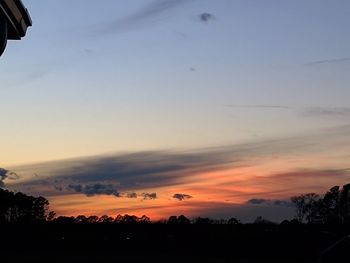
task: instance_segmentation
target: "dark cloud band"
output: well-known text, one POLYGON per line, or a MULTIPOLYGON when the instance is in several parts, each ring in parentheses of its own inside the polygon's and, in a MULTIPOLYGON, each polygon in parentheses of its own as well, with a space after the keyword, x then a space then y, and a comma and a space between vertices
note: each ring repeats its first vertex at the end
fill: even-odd
POLYGON ((102 184, 96 183, 98 184, 89 184, 85 185, 77 184, 73 184, 69 185, 69 189, 74 191, 78 193, 82 193, 89 197, 97 195, 113 195, 117 197, 121 197, 121 195, 117 190, 112 184, 102 184))

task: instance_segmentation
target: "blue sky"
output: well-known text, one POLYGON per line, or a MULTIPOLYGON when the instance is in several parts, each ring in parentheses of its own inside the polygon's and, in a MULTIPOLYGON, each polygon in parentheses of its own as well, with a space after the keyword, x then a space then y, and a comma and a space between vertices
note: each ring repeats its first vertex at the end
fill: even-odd
MULTIPOLYGON (((282 1, 272 0, 141 0, 125 1, 105 0, 101 1, 83 0, 26 0, 25 4, 30 11, 34 24, 23 41, 11 42, 0 62, 0 89, 2 102, 0 106, 1 134, 0 167, 15 167, 23 164, 116 153, 153 151, 193 152, 206 147, 219 147, 239 145, 250 145, 277 140, 314 136, 321 139, 316 144, 331 146, 339 145, 340 141, 323 135, 331 129, 343 131, 349 124, 350 38, 350 2, 339 0, 282 1), (211 14, 207 21, 201 20, 200 14, 211 14)), ((344 157, 349 138, 342 133, 341 140, 344 147, 333 155, 341 156, 339 163, 329 162, 327 169, 343 169, 349 157, 344 157)), ((296 165, 294 169, 315 167, 314 163, 300 167, 296 165)), ((304 156, 308 150, 300 149, 300 155, 304 156)), ((322 146, 322 153, 327 153, 327 146, 322 146)), ((314 160, 320 157, 312 154, 314 160)), ((272 162, 271 166, 281 167, 272 162)), ((35 173, 31 166, 31 174, 35 173)))

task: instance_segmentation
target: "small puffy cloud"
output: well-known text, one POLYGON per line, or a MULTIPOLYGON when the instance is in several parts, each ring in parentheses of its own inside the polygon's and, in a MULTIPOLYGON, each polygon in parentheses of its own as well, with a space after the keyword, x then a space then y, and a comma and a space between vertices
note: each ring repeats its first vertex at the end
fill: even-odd
POLYGON ((69 189, 79 193, 82 193, 89 197, 91 197, 97 195, 113 195, 117 197, 120 197, 121 195, 114 186, 115 185, 109 184, 103 184, 98 183, 94 184, 89 184, 85 185, 77 184, 73 184, 69 185, 69 189))
POLYGON ((209 21, 214 19, 215 18, 212 14, 208 13, 205 12, 205 13, 200 14, 199 17, 202 22, 209 22, 209 21))
POLYGON ((125 197, 130 198, 137 198, 138 197, 137 193, 133 192, 128 192, 124 194, 125 197))
POLYGON ((182 201, 187 200, 193 198, 193 196, 187 194, 183 194, 177 193, 173 195, 173 198, 179 200, 177 201, 182 201))
POLYGON ((144 200, 152 200, 157 199, 157 194, 155 193, 142 193, 141 196, 142 196, 144 200))

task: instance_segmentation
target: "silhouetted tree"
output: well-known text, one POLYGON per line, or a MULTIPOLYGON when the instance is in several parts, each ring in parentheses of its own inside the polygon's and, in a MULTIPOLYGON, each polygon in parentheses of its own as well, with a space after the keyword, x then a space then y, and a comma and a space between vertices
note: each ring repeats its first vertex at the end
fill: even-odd
POLYGON ((183 215, 178 216, 180 217, 174 216, 170 216, 168 220, 167 221, 168 224, 190 224, 191 222, 188 218, 183 215))
POLYGON ((98 223, 99 219, 99 217, 97 216, 89 216, 87 219, 87 223, 92 224, 98 223))
POLYGON ((177 222, 180 224, 190 224, 191 222, 186 216, 182 215, 181 215, 177 218, 177 222))
POLYGON ((320 215, 322 219, 323 223, 327 223, 332 224, 337 223, 341 223, 340 208, 340 187, 338 186, 334 186, 326 193, 322 200, 320 207, 320 215))
POLYGON ((216 219, 218 220, 214 220, 213 223, 214 224, 220 225, 224 225, 227 224, 227 220, 223 219, 216 219))
POLYGON ((322 199, 321 201, 320 196, 314 193, 309 193, 304 196, 306 201, 305 205, 306 211, 305 209, 305 214, 307 223, 317 222, 320 218, 320 213, 319 215, 322 199))
POLYGON ((54 211, 50 211, 47 217, 47 221, 49 221, 50 222, 55 220, 56 214, 54 211))
POLYGON ((60 216, 56 218, 51 222, 58 224, 62 224, 64 225, 66 224, 70 224, 77 223, 76 218, 72 217, 62 216, 60 216))
POLYGON ((270 225, 274 225, 275 223, 262 217, 263 216, 259 216, 255 219, 254 224, 259 224, 270 225))
POLYGON ((123 216, 121 215, 119 215, 116 217, 114 222, 117 223, 121 223, 134 224, 138 222, 138 217, 134 215, 129 215, 127 214, 123 216))
POLYGON ((347 185, 344 185, 340 194, 339 206, 340 210, 340 214, 341 222, 346 224, 350 222, 350 184, 345 184, 347 185))
POLYGON ((151 221, 150 218, 145 215, 141 216, 143 217, 138 218, 137 222, 144 224, 148 224, 152 222, 151 221))
POLYGON ((113 217, 111 217, 107 215, 104 215, 100 217, 98 221, 100 223, 108 224, 113 223, 114 220, 113 217))
POLYGON ((122 223, 123 221, 123 216, 121 215, 117 215, 114 219, 114 221, 112 222, 119 224, 117 223, 122 223))
POLYGON ((37 223, 38 221, 42 222, 46 221, 49 214, 49 201, 43 197, 39 196, 41 197, 36 198, 32 198, 32 207, 31 216, 32 220, 36 221, 37 223))
POLYGON ((177 224, 178 223, 177 216, 170 216, 168 220, 167 221, 168 224, 177 224))
POLYGON ((313 193, 292 197, 291 199, 296 208, 296 218, 301 222, 313 223, 336 224, 350 224, 350 184, 347 184, 342 187, 341 191, 339 186, 334 186, 321 198, 317 195, 313 193))
POLYGON ((84 224, 88 222, 87 220, 87 217, 84 215, 80 215, 74 218, 76 219, 73 221, 77 222, 75 223, 84 224))
POLYGON ((197 217, 199 218, 195 218, 193 221, 194 224, 208 225, 213 223, 213 221, 209 218, 205 218, 197 217))
POLYGON ((240 224, 240 221, 237 219, 233 217, 234 218, 230 218, 227 222, 227 224, 233 225, 237 225, 240 224))
POLYGON ((292 198, 291 196, 291 201, 294 205, 296 210, 296 218, 299 222, 303 222, 305 215, 305 200, 303 196, 293 196, 292 198))
POLYGON ((298 196, 295 196, 291 198, 292 203, 295 205, 296 209, 296 217, 300 222, 304 222, 305 220, 308 224, 309 223, 313 222, 318 218, 320 209, 320 196, 314 193, 309 193, 307 194, 302 195, 298 196))
POLYGON ((46 221, 48 216, 49 210, 49 204, 48 200, 43 197, 37 197, 29 196, 19 192, 15 193, 0 188, 0 222, 17 223, 35 223, 42 222, 46 221))
POLYGON ((2 189, 0 189, 0 223, 2 223, 9 222, 10 220, 11 215, 10 214, 11 210, 10 209, 14 204, 15 203, 14 194, 6 190, 2 189))

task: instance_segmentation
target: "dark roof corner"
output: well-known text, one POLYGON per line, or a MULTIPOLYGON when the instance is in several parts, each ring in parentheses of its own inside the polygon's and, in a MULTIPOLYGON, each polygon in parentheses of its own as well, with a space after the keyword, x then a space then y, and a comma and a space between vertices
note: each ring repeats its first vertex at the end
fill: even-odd
POLYGON ((23 4, 21 0, 0 0, 0 56, 4 50, 6 46, 7 40, 19 40, 25 36, 27 31, 28 27, 32 26, 32 21, 30 15, 28 11, 23 4))

